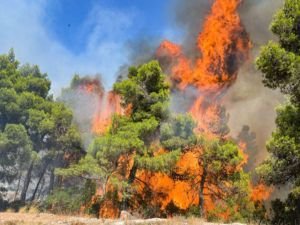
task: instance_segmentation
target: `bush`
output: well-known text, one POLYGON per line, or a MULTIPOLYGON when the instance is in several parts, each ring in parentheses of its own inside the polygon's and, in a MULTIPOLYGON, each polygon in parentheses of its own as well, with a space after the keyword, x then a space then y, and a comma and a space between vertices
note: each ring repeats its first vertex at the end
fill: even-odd
POLYGON ((296 196, 292 194, 290 194, 285 202, 282 202, 282 201, 278 199, 272 202, 272 217, 271 224, 274 225, 283 225, 281 224, 288 225, 299 225, 300 223, 300 200, 299 196, 296 196))
POLYGON ((0 195, 0 212, 3 211, 5 211, 6 210, 8 206, 8 202, 7 201, 2 199, 0 195))
POLYGON ((8 205, 9 209, 10 209, 15 212, 19 212, 21 208, 25 207, 25 203, 21 201, 17 200, 19 201, 14 201, 8 204, 10 205, 8 205))
POLYGON ((53 213, 66 214, 78 214, 83 205, 85 208, 85 213, 92 214, 97 216, 99 212, 99 205, 98 201, 93 202, 92 199, 96 192, 96 185, 94 181, 87 180, 84 186, 79 188, 73 187, 68 187, 55 189, 47 198, 42 204, 41 207, 42 209, 47 210, 53 213))
POLYGON ((52 194, 48 196, 44 203, 42 204, 42 208, 48 210, 53 213, 66 214, 74 214, 79 213, 80 209, 83 203, 82 192, 80 189, 72 188, 58 188, 60 189, 55 189, 52 194))
POLYGON ((8 205, 8 201, 7 201, 4 199, 6 195, 6 191, 7 191, 6 189, 0 186, 0 211, 5 211, 7 209, 8 205))

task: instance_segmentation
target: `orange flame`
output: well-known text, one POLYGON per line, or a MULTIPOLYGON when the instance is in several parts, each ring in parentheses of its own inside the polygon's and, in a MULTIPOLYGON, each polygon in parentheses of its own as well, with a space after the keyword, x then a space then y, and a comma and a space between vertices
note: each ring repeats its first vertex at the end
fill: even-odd
POLYGON ((245 152, 247 147, 247 144, 246 143, 241 141, 239 144, 239 148, 240 154, 243 156, 243 160, 240 165, 241 168, 245 165, 247 164, 249 157, 245 152))
POLYGON ((256 186, 252 187, 251 200, 255 202, 259 201, 263 201, 269 199, 269 198, 272 193, 272 188, 266 186, 265 184, 261 183, 256 186))
POLYGON ((107 129, 111 123, 111 118, 113 114, 122 114, 123 112, 120 102, 120 97, 113 92, 109 92, 104 95, 105 96, 100 96, 100 98, 98 104, 98 108, 95 116, 93 121, 92 128, 93 133, 98 134, 103 134, 107 129))
POLYGON ((183 54, 181 47, 168 41, 164 41, 157 50, 157 56, 160 58, 165 57, 170 58, 172 62, 171 69, 172 76, 171 78, 178 88, 182 90, 189 86, 193 86, 197 88, 199 92, 199 97, 190 108, 191 115, 198 121, 198 131, 214 135, 213 128, 214 121, 218 120, 216 113, 218 107, 221 103, 221 97, 224 92, 236 80, 239 67, 248 57, 249 52, 251 45, 249 38, 244 28, 241 23, 237 10, 241 0, 216 0, 212 7, 211 13, 207 17, 202 30, 197 39, 197 51, 201 52, 201 57, 197 58, 194 64, 183 54))

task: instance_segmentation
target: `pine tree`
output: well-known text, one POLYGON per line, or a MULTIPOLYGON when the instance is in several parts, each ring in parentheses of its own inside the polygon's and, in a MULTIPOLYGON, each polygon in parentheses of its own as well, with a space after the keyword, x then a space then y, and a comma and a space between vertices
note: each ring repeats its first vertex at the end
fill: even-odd
POLYGON ((282 217, 276 213, 291 215, 286 217, 282 215, 283 220, 276 219, 272 222, 275 224, 300 224, 300 167, 300 128, 300 59, 300 0, 285 0, 284 6, 276 15, 271 25, 271 29, 278 38, 278 42, 271 41, 267 45, 263 47, 260 55, 256 63, 259 70, 263 72, 263 81, 266 86, 273 89, 280 89, 282 93, 287 95, 288 101, 283 105, 277 109, 276 130, 272 133, 272 137, 268 142, 266 146, 271 156, 257 169, 261 176, 268 184, 279 185, 291 184, 293 188, 287 201, 286 207, 281 207, 285 210, 276 210, 278 204, 274 203, 275 208, 275 218, 282 217))

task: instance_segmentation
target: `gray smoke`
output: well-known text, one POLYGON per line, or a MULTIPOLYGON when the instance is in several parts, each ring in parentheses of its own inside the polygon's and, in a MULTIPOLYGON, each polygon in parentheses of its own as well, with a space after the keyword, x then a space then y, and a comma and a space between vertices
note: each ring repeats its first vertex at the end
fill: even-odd
POLYGON ((70 87, 63 89, 62 93, 58 100, 64 102, 73 112, 74 122, 77 124, 80 131, 85 149, 88 149, 88 147, 93 138, 92 129, 92 122, 97 111, 99 106, 99 94, 98 92, 88 93, 83 90, 79 90, 80 85, 84 85, 86 81, 91 82, 95 82, 95 85, 99 85, 99 92, 105 92, 104 91, 101 81, 101 75, 97 74, 93 76, 85 76, 81 77, 77 84, 71 83, 70 87))
POLYGON ((195 45, 197 41, 197 37, 202 28, 203 23, 207 15, 209 14, 213 1, 209 0, 190 0, 188 1, 176 0, 174 5, 175 11, 174 20, 177 26, 181 27, 185 32, 185 38, 183 44, 184 48, 184 52, 190 57, 194 58, 198 56, 199 52, 195 50, 195 45))
POLYGON ((237 81, 229 90, 225 98, 225 105, 230 116, 229 126, 231 129, 231 135, 236 136, 240 131, 243 125, 250 125, 251 131, 256 133, 256 139, 259 150, 257 155, 250 155, 250 157, 254 157, 255 165, 251 166, 256 167, 260 162, 266 158, 267 154, 265 147, 265 143, 270 136, 275 127, 275 122, 276 114, 275 109, 280 103, 284 101, 284 97, 277 91, 271 90, 263 86, 261 73, 255 69, 255 60, 259 53, 260 47, 265 44, 270 40, 277 38, 272 35, 269 29, 273 16, 283 3, 283 0, 245 0, 240 8, 240 13, 242 21, 246 29, 250 36, 253 46, 250 58, 240 71, 237 81))
POLYGON ((153 37, 151 38, 142 36, 140 39, 134 40, 129 40, 126 45, 126 48, 129 56, 128 57, 128 64, 125 64, 119 67, 117 74, 117 81, 126 78, 128 74, 128 68, 131 66, 137 66, 142 64, 148 62, 154 58, 155 58, 155 51, 161 40, 159 38, 153 37))
POLYGON ((255 49, 265 43, 269 40, 275 38, 269 30, 270 24, 274 15, 279 8, 283 5, 284 0, 244 0, 240 8, 240 13, 242 21, 251 37, 251 39, 254 45, 255 49))

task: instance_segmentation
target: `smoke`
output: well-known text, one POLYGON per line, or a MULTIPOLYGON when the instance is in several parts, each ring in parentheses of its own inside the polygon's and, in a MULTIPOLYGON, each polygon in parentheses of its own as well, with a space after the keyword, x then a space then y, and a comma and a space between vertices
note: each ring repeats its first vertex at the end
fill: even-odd
POLYGON ((73 112, 74 121, 77 125, 80 131, 85 149, 87 149, 93 137, 92 130, 92 123, 95 115, 98 109, 99 95, 103 95, 104 91, 101 80, 101 75, 97 74, 93 76, 86 76, 82 78, 75 76, 72 81, 70 87, 62 90, 62 93, 58 100, 64 102, 73 112))
POLYGON ((240 132, 241 132, 244 125, 250 126, 250 130, 256 134, 256 143, 258 148, 258 152, 248 152, 250 160, 254 163, 248 167, 253 170, 262 160, 266 158, 267 153, 265 147, 266 141, 270 136, 275 127, 275 122, 276 114, 275 109, 277 105, 284 100, 283 96, 277 91, 273 91, 263 86, 261 79, 261 75, 254 68, 253 64, 247 64, 240 70, 238 78, 235 84, 228 91, 224 99, 224 104, 230 116, 229 125, 232 137, 237 137, 240 132))
POLYGON ((283 3, 283 0, 244 0, 244 1, 240 8, 240 13, 242 21, 246 29, 250 36, 253 46, 250 58, 246 64, 241 69, 237 81, 229 90, 225 98, 225 105, 230 116, 229 125, 232 136, 237 136, 241 130, 243 125, 249 125, 252 132, 256 133, 256 140, 258 148, 258 154, 248 156, 253 158, 254 164, 250 166, 253 169, 266 158, 267 154, 265 147, 266 142, 275 128, 275 122, 276 114, 275 109, 280 103, 284 101, 282 94, 278 91, 271 90, 263 86, 261 73, 255 69, 254 62, 259 53, 260 47, 265 44, 270 40, 275 38, 272 34, 269 29, 273 16, 283 3))
POLYGON ((185 39, 183 40, 184 52, 185 54, 191 56, 189 57, 196 58, 200 52, 195 51, 195 46, 199 32, 200 32, 204 21, 207 14, 209 14, 212 4, 215 1, 209 0, 190 0, 188 1, 176 0, 174 6, 174 12, 175 10, 174 19, 176 25, 185 31, 185 39))
POLYGON ((269 30, 270 24, 274 15, 279 8, 283 5, 284 0, 244 0, 240 8, 240 13, 242 21, 245 26, 247 31, 250 33, 251 39, 254 45, 254 48, 257 50, 259 46, 266 43, 269 40, 275 38, 269 30))
POLYGON ((117 73, 117 81, 126 78, 128 73, 128 68, 131 66, 136 66, 140 65, 149 61, 155 57, 155 51, 160 42, 159 38, 151 37, 153 38, 141 36, 141 38, 133 40, 129 40, 126 44, 126 49, 128 53, 128 63, 120 66, 117 73))

